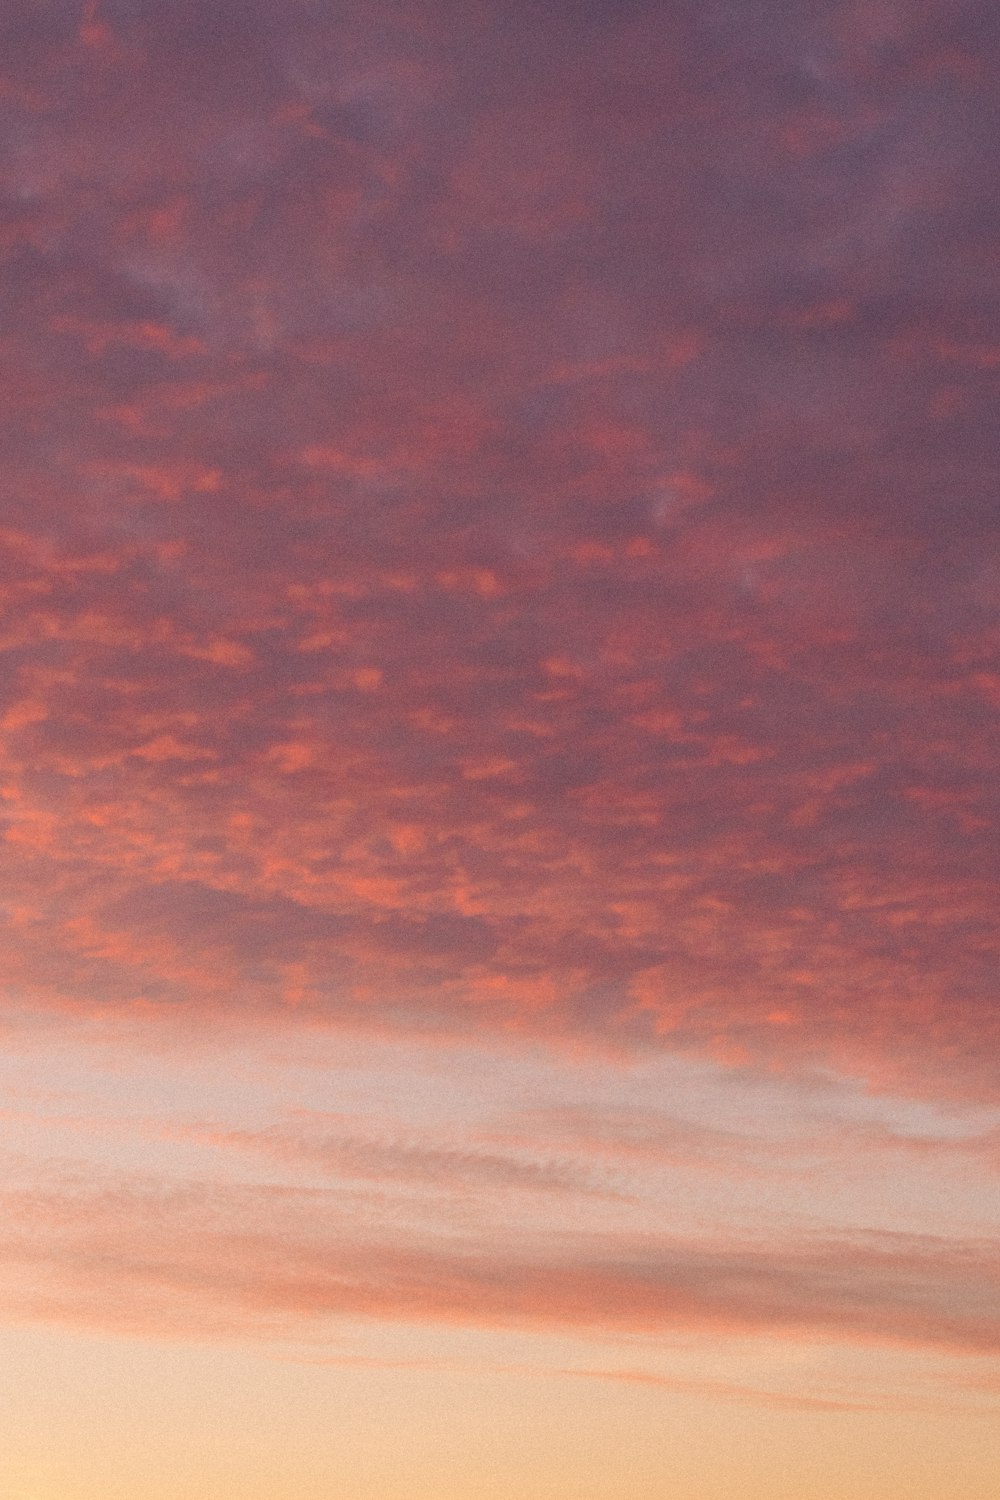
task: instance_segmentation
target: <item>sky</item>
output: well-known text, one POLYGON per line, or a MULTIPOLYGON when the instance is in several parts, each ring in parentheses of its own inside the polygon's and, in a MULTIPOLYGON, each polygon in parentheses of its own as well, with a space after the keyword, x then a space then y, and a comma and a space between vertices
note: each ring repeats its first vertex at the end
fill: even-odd
POLYGON ((991 1500, 1000 1463, 1000 735, 998 16, 989 0, 6 0, 0 31, 0 1489, 11 1500, 991 1500))

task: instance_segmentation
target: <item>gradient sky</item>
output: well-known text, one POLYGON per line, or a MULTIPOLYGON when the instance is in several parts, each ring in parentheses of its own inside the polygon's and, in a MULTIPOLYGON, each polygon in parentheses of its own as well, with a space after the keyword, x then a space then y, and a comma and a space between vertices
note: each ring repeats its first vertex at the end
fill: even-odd
POLYGON ((0 853, 0 1493, 18 1500, 991 1500, 1000 1466, 1000 502, 999 19, 990 0, 9 0, 0 17, 0 853))

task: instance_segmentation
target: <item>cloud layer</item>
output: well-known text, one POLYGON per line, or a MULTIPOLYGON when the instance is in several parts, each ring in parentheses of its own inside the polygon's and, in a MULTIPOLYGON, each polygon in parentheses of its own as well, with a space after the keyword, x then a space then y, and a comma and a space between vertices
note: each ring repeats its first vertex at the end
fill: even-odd
POLYGON ((992 201, 995 38, 985 4, 798 7, 621 7, 392 5, 337 17, 323 6, 110 2, 11 8, 4 26, 4 522, 0 543, 3 612, 4 984, 21 1003, 81 1007, 184 1007, 417 1031, 526 1033, 573 1042, 696 1047, 728 1061, 823 1062, 893 1085, 985 1094, 996 1088, 998 601, 993 416, 1000 357, 992 201))
POLYGON ((362 1205, 355 1195, 334 1191, 93 1177, 86 1183, 69 1177, 47 1189, 4 1193, 5 1230, 0 1255, 5 1296, 23 1317, 184 1336, 253 1331, 285 1335, 336 1317, 610 1332, 761 1332, 854 1342, 900 1344, 992 1356, 1000 1347, 999 1292, 993 1244, 908 1236, 864 1234, 780 1245, 653 1237, 509 1234, 506 1243, 425 1231, 400 1238, 381 1217, 377 1197, 362 1205))

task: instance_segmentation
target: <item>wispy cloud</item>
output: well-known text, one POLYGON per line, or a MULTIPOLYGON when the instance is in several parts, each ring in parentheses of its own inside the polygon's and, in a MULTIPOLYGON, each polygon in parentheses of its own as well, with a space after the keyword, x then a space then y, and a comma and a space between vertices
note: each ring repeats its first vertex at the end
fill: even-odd
POLYGON ((397 1212, 384 1197, 315 1189, 146 1181, 111 1176, 93 1183, 78 1178, 6 1194, 0 1256, 10 1313, 167 1333, 178 1330, 283 1331, 342 1316, 542 1329, 744 1331, 991 1353, 1000 1347, 996 1263, 992 1244, 938 1238, 866 1233, 768 1243, 561 1232, 538 1235, 514 1228, 489 1244, 466 1225, 458 1239, 415 1227, 401 1233, 397 1212))
MULTIPOLYGON (((794 1413, 977 1410, 997 1395, 980 1368, 1000 1351, 997 1255, 1000 668, 996 410, 1000 369, 996 86, 1000 40, 992 0, 703 4, 478 0, 370 0, 354 6, 263 0, 8 0, 0 19, 0 1019, 12 1084, 1 1109, 0 1298, 4 1319, 338 1358, 360 1327, 358 1360, 462 1349, 454 1369, 525 1371, 524 1350, 581 1401, 641 1402, 644 1389, 794 1413), (869 1358, 880 1373, 856 1390, 844 1370, 869 1358), (668 1362, 666 1345, 698 1347, 700 1365, 668 1362), (823 1356, 810 1374, 790 1352, 809 1344, 823 1356), (739 1341, 775 1357, 741 1363, 739 1341)), ((935 1494, 980 1493, 977 1475, 957 1468, 935 1494)), ((400 1464, 413 1494, 448 1488, 400 1464)), ((785 1487, 825 1496, 818 1469, 785 1487)))
POLYGON ((351 1122, 337 1122, 315 1116, 257 1130, 192 1127, 183 1133, 203 1143, 258 1155, 289 1165, 310 1168, 329 1177, 418 1184, 446 1189, 495 1192, 520 1191, 616 1198, 624 1195, 609 1178, 602 1182, 600 1174, 574 1158, 534 1152, 488 1150, 472 1142, 448 1143, 417 1136, 413 1131, 377 1135, 350 1128, 351 1122))

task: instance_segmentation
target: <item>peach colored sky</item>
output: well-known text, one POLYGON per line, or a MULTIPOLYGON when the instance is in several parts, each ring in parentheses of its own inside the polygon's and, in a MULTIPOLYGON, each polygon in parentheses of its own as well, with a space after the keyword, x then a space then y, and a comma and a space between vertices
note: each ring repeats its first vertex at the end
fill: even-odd
POLYGON ((998 1449, 1000 1070, 997 927, 1000 589, 996 488, 1000 322, 995 181, 999 31, 987 0, 384 0, 11 0, 0 19, 0 474, 0 1128, 0 1346, 12 1376, 0 1417, 0 1485, 15 1500, 208 1500, 522 1496, 527 1500, 871 1500, 988 1500, 998 1449))

